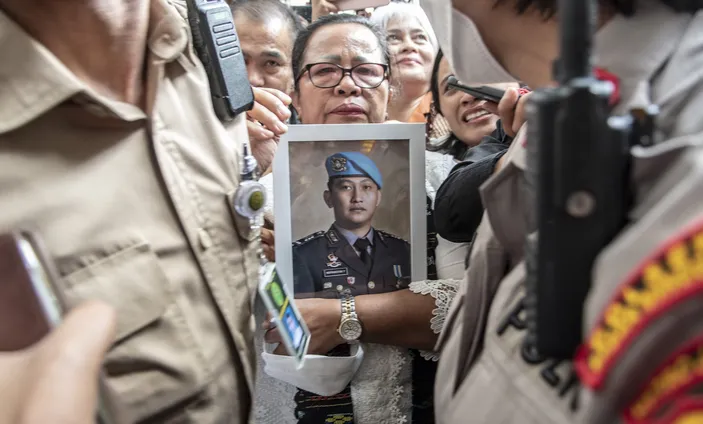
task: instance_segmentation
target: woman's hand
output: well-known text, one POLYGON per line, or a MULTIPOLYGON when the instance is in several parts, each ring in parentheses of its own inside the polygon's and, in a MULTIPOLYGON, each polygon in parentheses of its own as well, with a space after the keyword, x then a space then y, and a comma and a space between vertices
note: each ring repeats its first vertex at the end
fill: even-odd
POLYGON ((269 262, 275 262, 275 238, 273 229, 261 228, 261 241, 264 255, 269 262))
POLYGON ((525 110, 526 103, 531 93, 528 89, 522 89, 511 88, 506 90, 505 94, 498 105, 487 101, 483 108, 499 116, 503 125, 505 131, 507 135, 514 137, 526 121, 525 110))
MULTIPOLYGON (((295 302, 311 333, 311 337, 308 354, 325 355, 337 346, 346 343, 341 337, 337 331, 341 321, 341 307, 339 299, 327 299, 311 298, 309 299, 296 299, 295 302)), ((267 343, 277 343, 281 344, 274 352, 276 354, 286 354, 285 348, 282 344, 282 340, 277 328, 271 329, 270 319, 267 319, 263 324, 264 330, 268 330, 264 338, 267 343)))
POLYGON ((288 107, 292 100, 284 93, 274 89, 258 87, 252 87, 255 101, 253 108, 247 112, 247 128, 253 154, 262 169, 267 169, 272 163, 279 137, 287 131, 287 126, 284 122, 290 117, 291 113, 288 107))

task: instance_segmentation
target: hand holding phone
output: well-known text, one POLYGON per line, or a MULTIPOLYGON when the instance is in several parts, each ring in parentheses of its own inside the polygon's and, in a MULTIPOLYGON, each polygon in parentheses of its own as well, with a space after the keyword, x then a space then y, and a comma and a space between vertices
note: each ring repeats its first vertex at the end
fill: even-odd
MULTIPOLYGON (((101 303, 90 303, 77 308, 68 315, 63 323, 31 349, 26 349, 12 354, 0 353, 0 397, 0 422, 6 423, 17 422, 17 417, 22 417, 22 422, 62 424, 95 424, 95 412, 98 407, 99 375, 103 358, 113 339, 115 319, 112 309, 101 303)), ((5 276, 0 274, 0 285, 5 276)), ((22 326, 16 322, 17 328, 22 326)))
POLYGON ((66 304, 61 295, 58 275, 39 238, 26 230, 0 234, 0 393, 15 393, 15 396, 0 396, 0 422, 13 422, 3 419, 5 412, 15 410, 19 416, 30 417, 26 422, 79 423, 121 424, 129 422, 109 393, 101 374, 102 359, 113 340, 115 318, 109 307, 101 304, 79 308, 62 323, 66 304), (11 356, 3 352, 15 352, 11 356))

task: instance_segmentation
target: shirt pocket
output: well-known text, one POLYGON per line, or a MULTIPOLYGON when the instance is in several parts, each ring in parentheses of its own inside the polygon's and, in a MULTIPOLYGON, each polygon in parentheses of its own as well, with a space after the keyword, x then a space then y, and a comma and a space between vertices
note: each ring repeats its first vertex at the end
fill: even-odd
POLYGON ((142 420, 191 397, 199 392, 205 380, 205 368, 196 355, 194 343, 182 312, 176 303, 173 290, 155 254, 146 242, 140 241, 132 243, 64 276, 65 295, 69 308, 87 299, 97 299, 111 305, 117 312, 116 337, 104 363, 108 386, 117 394, 119 402, 126 407, 134 420, 142 420))

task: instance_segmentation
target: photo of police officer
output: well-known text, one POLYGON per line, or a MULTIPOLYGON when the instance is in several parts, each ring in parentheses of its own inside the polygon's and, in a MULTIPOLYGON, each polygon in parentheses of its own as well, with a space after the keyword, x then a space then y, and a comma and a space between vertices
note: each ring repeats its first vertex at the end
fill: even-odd
POLYGON ((325 159, 327 184, 322 196, 325 204, 333 212, 334 221, 328 229, 316 232, 293 243, 294 280, 296 294, 314 293, 316 297, 339 297, 346 294, 357 295, 389 292, 407 287, 410 277, 410 244, 398 236, 374 227, 374 217, 383 200, 384 181, 376 162, 362 152, 335 152, 325 159))

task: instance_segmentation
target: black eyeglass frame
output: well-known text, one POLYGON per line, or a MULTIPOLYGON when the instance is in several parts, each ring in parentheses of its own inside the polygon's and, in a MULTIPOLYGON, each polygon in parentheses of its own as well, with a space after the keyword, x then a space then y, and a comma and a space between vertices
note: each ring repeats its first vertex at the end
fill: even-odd
POLYGON ((361 63, 349 68, 345 68, 335 63, 329 62, 319 62, 315 63, 311 63, 304 66, 301 72, 295 80, 297 85, 306 72, 312 85, 318 88, 334 88, 338 86, 347 74, 348 74, 354 83, 361 88, 370 89, 378 88, 384 81, 388 79, 388 72, 389 66, 386 64, 375 63, 371 62, 361 63), (339 80, 336 84, 329 86, 320 86, 314 83, 310 70, 315 65, 332 65, 343 71, 339 80), (368 86, 360 85, 358 81, 354 78, 353 73, 354 69, 366 65, 375 65, 383 67, 383 77, 377 85, 373 86, 368 86))

